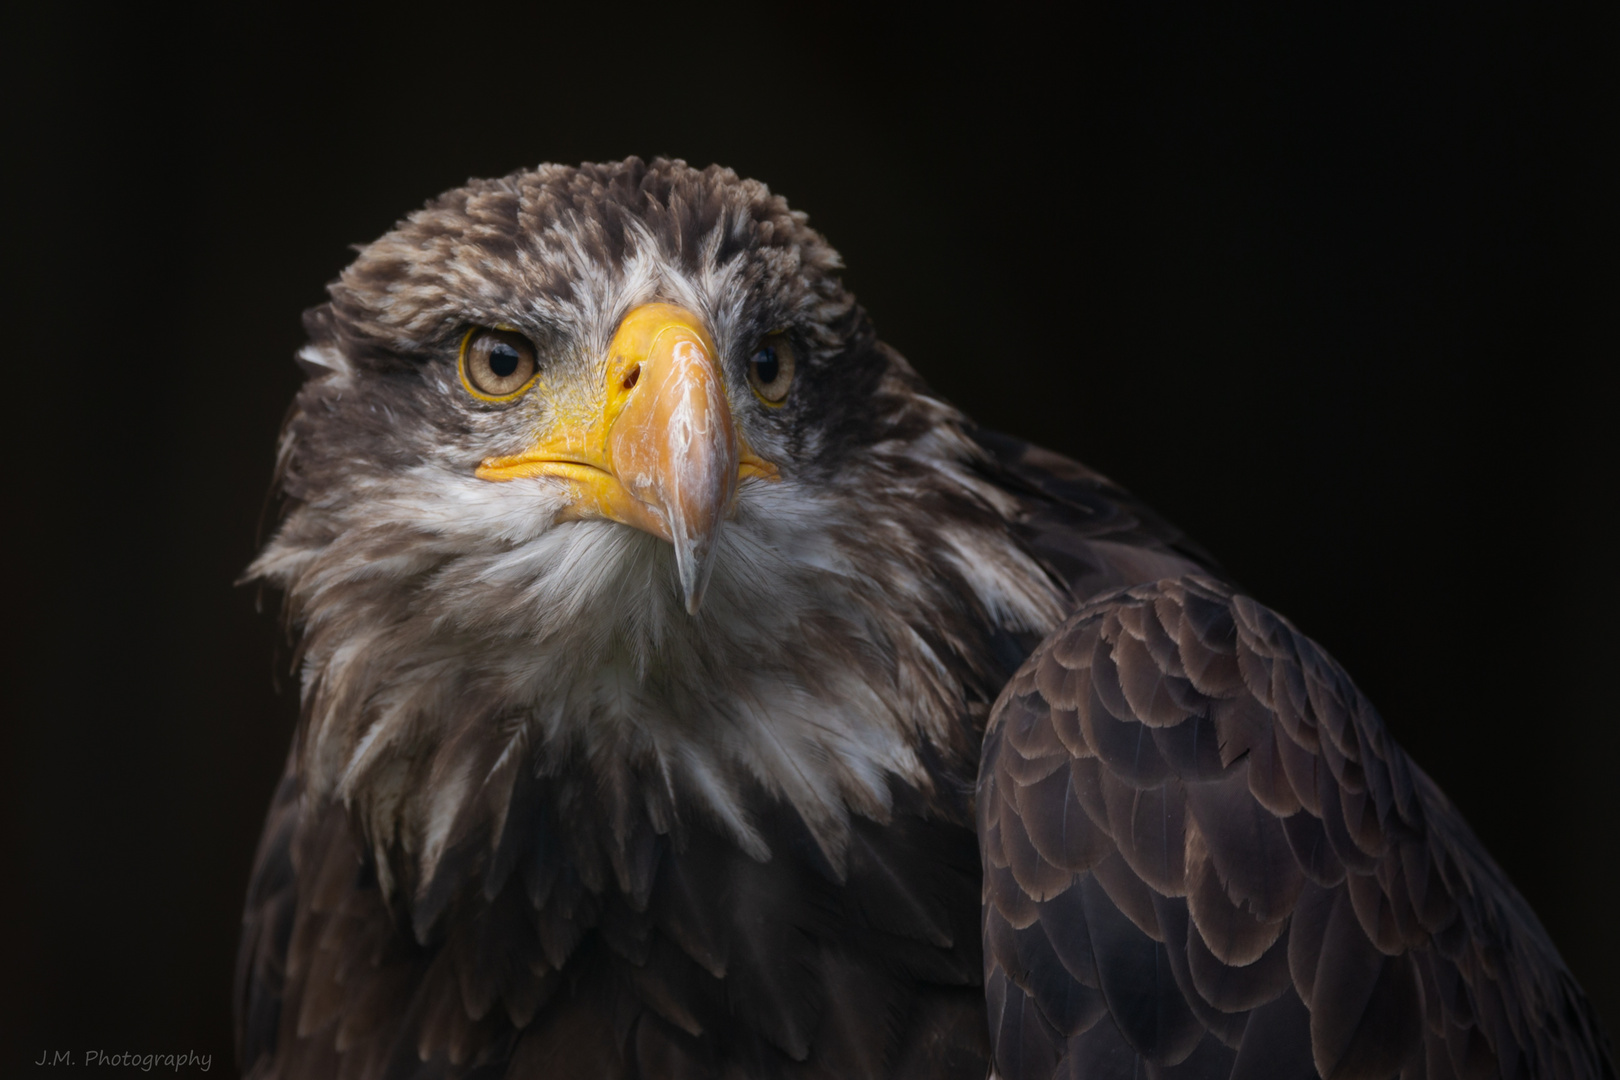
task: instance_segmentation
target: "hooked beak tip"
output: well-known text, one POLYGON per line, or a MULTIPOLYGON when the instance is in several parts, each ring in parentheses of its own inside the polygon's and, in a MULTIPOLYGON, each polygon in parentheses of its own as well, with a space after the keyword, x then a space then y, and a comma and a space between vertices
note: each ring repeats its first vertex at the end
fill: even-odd
POLYGON ((677 574, 685 609, 690 616, 696 616, 705 596, 713 565, 713 554, 715 546, 712 537, 707 544, 685 537, 678 537, 674 543, 677 574))

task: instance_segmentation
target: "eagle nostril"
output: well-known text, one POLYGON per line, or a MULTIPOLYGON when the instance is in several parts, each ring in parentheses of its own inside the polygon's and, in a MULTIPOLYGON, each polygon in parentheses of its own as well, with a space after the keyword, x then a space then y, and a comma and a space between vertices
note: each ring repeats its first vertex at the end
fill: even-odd
POLYGON ((634 388, 638 381, 641 371, 641 365, 637 363, 625 376, 622 384, 624 390, 628 391, 634 388))

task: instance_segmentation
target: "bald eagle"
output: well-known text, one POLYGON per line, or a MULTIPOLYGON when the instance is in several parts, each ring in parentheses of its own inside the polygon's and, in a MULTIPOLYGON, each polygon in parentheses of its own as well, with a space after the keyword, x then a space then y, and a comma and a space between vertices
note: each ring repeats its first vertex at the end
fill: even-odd
POLYGON ((810 1078, 1613 1077, 1606 1036, 1536 918, 1437 787, 1405 756, 1343 670, 1285 620, 1233 588, 1212 559, 1127 493, 1081 464, 974 425, 885 344, 839 278, 840 257, 782 198, 726 169, 636 160, 534 169, 444 193, 363 250, 306 318, 305 381, 279 443, 280 523, 249 575, 281 591, 301 679, 301 718, 259 849, 247 899, 236 996, 241 1067, 252 1078, 810 1078))

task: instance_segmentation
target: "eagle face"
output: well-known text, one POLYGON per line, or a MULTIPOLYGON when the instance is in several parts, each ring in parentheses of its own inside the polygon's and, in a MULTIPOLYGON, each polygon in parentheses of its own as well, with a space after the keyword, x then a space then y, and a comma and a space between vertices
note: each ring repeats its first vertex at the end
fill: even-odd
POLYGON ((849 815, 886 816, 892 779, 930 789, 919 746, 965 763, 1003 672, 985 660, 987 634, 1045 631, 1059 615, 1061 590, 1010 538, 1003 495, 979 475, 984 455, 897 355, 883 346, 837 276, 839 257, 779 196, 726 170, 633 160, 608 166, 549 167, 448 192, 364 249, 306 320, 311 340, 300 356, 310 375, 283 436, 279 471, 290 511, 252 572, 282 588, 302 640, 306 728, 298 751, 316 796, 341 798, 355 809, 389 888, 401 877, 421 889, 474 815, 498 828, 506 806, 481 778, 501 755, 579 762, 604 790, 632 789, 661 830, 694 816, 717 824, 760 859, 770 854, 741 793, 755 783, 797 807, 830 860, 841 861, 849 815))

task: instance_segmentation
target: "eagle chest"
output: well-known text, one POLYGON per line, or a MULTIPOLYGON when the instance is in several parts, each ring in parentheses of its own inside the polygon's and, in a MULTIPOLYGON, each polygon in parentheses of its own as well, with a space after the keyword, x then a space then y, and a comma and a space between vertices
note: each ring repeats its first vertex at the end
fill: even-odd
POLYGON ((465 1033, 420 1030, 417 1049, 454 1060, 458 1043, 509 1063, 510 1075, 598 1077, 684 1075, 656 1063, 683 1060, 698 1075, 983 1077, 988 1059, 979 938, 979 870, 976 836, 967 824, 932 813, 915 793, 897 787, 891 820, 852 819, 843 866, 835 868, 796 811, 758 791, 748 798, 771 855, 760 861, 714 828, 692 823, 661 835, 643 818, 620 839, 598 833, 599 819, 573 815, 554 787, 537 783, 512 809, 530 818, 511 867, 458 868, 456 876, 485 886, 448 904, 415 967, 455 976, 446 992, 459 998, 469 1022, 465 1033))

